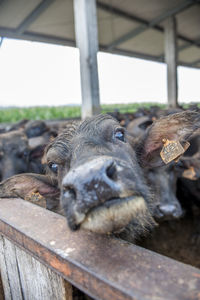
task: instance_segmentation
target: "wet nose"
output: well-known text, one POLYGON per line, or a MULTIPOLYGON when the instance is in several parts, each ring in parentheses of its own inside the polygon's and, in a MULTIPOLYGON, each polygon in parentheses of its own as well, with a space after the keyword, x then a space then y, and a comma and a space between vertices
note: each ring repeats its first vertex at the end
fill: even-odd
POLYGON ((63 197, 64 201, 70 199, 76 201, 83 201, 89 207, 95 206, 97 204, 105 202, 107 200, 118 196, 120 190, 117 178, 117 166, 112 158, 101 157, 88 162, 78 167, 71 170, 64 178, 62 184, 63 193, 63 197))
POLYGON ((156 207, 155 217, 156 216, 158 218, 166 218, 164 219, 171 218, 178 218, 182 216, 183 212, 181 207, 179 206, 181 205, 173 204, 161 204, 156 207))

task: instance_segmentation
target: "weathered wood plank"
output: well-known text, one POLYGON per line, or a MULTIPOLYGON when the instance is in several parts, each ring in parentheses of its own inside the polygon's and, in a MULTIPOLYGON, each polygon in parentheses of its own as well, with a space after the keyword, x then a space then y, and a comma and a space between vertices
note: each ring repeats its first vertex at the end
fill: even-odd
POLYGON ((27 251, 54 270, 64 278, 82 290, 96 299, 114 300, 137 299, 174 299, 188 300, 191 299, 199 299, 200 294, 200 270, 185 264, 180 263, 168 258, 139 247, 117 239, 84 231, 70 232, 67 227, 65 218, 61 216, 25 201, 18 199, 0 199, 1 204, 0 217, 0 232, 8 238, 22 247, 27 251))
POLYGON ((12 299, 16 299, 23 300, 23 297, 21 288, 21 284, 18 271, 18 266, 16 258, 15 245, 10 242, 5 240, 4 237, 1 237, 0 242, 0 269, 1 271, 4 290, 6 300, 12 299))
POLYGON ((0 273, 0 300, 4 300, 5 299, 4 294, 2 281, 1 276, 1 271, 0 273))
POLYGON ((50 269, 44 265, 40 263, 40 262, 5 238, 2 236, 1 241, 0 267, 2 270, 3 284, 5 291, 5 296, 6 300, 13 299, 19 299, 34 300, 32 299, 42 300, 46 299, 53 300, 72 300, 72 288, 70 284, 66 282, 63 278, 55 273, 50 269))
POLYGON ((72 288, 70 284, 64 281, 64 279, 42 264, 37 260, 22 250, 16 247, 17 261, 18 261, 19 269, 20 276, 24 299, 28 300, 37 299, 61 300, 63 299, 72 300, 72 288))

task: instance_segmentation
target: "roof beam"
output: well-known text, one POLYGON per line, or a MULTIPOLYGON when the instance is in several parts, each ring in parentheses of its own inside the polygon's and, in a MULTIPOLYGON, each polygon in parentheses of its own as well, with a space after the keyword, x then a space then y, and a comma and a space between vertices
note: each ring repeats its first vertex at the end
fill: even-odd
POLYGON ((200 38, 195 41, 192 41, 191 44, 188 44, 188 43, 179 47, 178 50, 179 52, 184 50, 193 45, 194 46, 200 46, 200 38))
POLYGON ((109 50, 123 43, 128 40, 132 39, 146 30, 154 27, 169 17, 181 12, 182 11, 195 4, 196 2, 197 1, 185 0, 179 5, 174 8, 169 10, 166 12, 155 18, 151 21, 146 24, 142 24, 142 25, 134 29, 112 42, 108 47, 109 50))
MULTIPOLYGON (((16 34, 14 30, 7 28, 0 27, 0 37, 4 37, 16 39, 32 41, 46 43, 76 47, 75 42, 74 40, 52 36, 41 34, 31 32, 27 32, 23 34, 16 34)), ((155 56, 137 52, 125 50, 120 49, 116 48, 109 51, 105 45, 99 45, 99 47, 100 51, 108 53, 111 53, 119 55, 123 55, 131 57, 153 61, 158 62, 164 62, 164 57, 162 56, 155 56)), ((191 67, 199 69, 199 67, 191 66, 190 64, 180 61, 179 60, 178 65, 189 67, 191 67)))
POLYGON ((54 36, 47 35, 43 34, 35 33, 26 31, 25 33, 21 34, 17 34, 16 31, 8 28, 0 27, 0 37, 5 37, 9 38, 25 40, 38 42, 54 44, 70 46, 75 47, 75 41, 70 39, 54 36))
MULTIPOLYGON (((192 46, 200 47, 200 39, 199 39, 195 41, 188 39, 184 41, 186 41, 186 44, 182 45, 178 47, 177 52, 179 53, 184 50, 192 46)), ((164 55, 163 53, 160 57, 160 60, 163 60, 164 59, 164 55)))
POLYGON ((22 22, 18 27, 16 30, 17 35, 18 34, 22 34, 39 16, 40 15, 56 0, 43 0, 26 18, 22 22))
MULTIPOLYGON (((98 1, 97 2, 97 7, 107 12, 109 12, 118 16, 126 19, 131 21, 140 23, 144 25, 148 25, 149 23, 148 21, 142 18, 136 16, 127 12, 121 10, 110 5, 102 3, 98 1)), ((184 36, 180 34, 178 34, 177 37, 178 38, 188 43, 192 44, 194 41, 191 40, 184 36)), ((155 25, 153 28, 158 31, 160 32, 164 32, 164 28, 159 25, 155 25)), ((193 4, 198 3, 199 3, 200 0, 193 0, 196 2, 193 4)))
POLYGON ((143 53, 141 53, 134 51, 124 50, 116 48, 112 49, 113 50, 108 50, 106 46, 104 45, 100 45, 99 47, 102 52, 110 53, 120 55, 131 57, 147 60, 151 61, 162 62, 159 57, 156 56, 143 53))
POLYGON ((189 46, 190 48, 193 44, 193 42, 191 43, 187 44, 189 43, 187 43, 178 47, 178 52, 180 52, 188 48, 189 46))
POLYGON ((200 59, 197 60, 191 63, 191 66, 194 67, 196 66, 196 64, 200 63, 200 59))
MULTIPOLYGON (((102 3, 99 1, 97 1, 97 7, 107 12, 118 16, 126 19, 131 21, 140 23, 144 25, 148 25, 149 22, 144 19, 129 13, 121 10, 113 6, 108 4, 102 3)), ((158 26, 155 26, 157 30, 162 31, 163 31, 162 27, 158 26)))
MULTIPOLYGON (((115 48, 110 51, 108 50, 106 46, 100 45, 100 51, 108 53, 110 53, 118 55, 124 55, 130 57, 142 59, 152 61, 162 63, 160 62, 164 62, 164 57, 161 58, 160 56, 149 55, 145 53, 141 53, 133 51, 124 50, 116 48, 115 48)), ((178 61, 177 64, 177 66, 182 66, 195 68, 199 69, 200 67, 191 66, 189 63, 185 63, 182 61, 178 61)))

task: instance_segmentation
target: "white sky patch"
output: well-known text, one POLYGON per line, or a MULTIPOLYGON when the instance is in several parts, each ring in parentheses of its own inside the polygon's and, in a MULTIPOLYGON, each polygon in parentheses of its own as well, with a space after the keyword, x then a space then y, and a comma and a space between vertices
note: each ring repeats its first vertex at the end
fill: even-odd
MULTIPOLYGON (((23 106, 54 105, 81 104, 81 95, 79 65, 79 53, 76 48, 25 41, 21 41, 8 39, 4 39, 3 43, 0 49, 0 80, 1 84, 0 95, 0 106, 23 106)), ((109 104, 114 103, 149 102, 166 102, 167 98, 166 75, 166 68, 165 64, 158 63, 127 57, 103 53, 99 52, 98 57, 99 73, 101 102, 109 104)), ((183 102, 196 101, 200 101, 200 89, 199 84, 200 74, 200 70, 179 67, 178 71, 179 81, 179 100, 183 102)))

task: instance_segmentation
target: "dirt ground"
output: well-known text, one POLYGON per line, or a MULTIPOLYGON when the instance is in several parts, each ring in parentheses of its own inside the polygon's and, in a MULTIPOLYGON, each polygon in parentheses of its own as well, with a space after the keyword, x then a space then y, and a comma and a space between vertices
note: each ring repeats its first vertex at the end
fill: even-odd
POLYGON ((160 224, 152 233, 152 234, 143 240, 139 241, 137 244, 143 247, 161 254, 177 260, 190 265, 200 268, 200 209, 195 208, 195 210, 181 219, 176 221, 167 221, 160 224))

